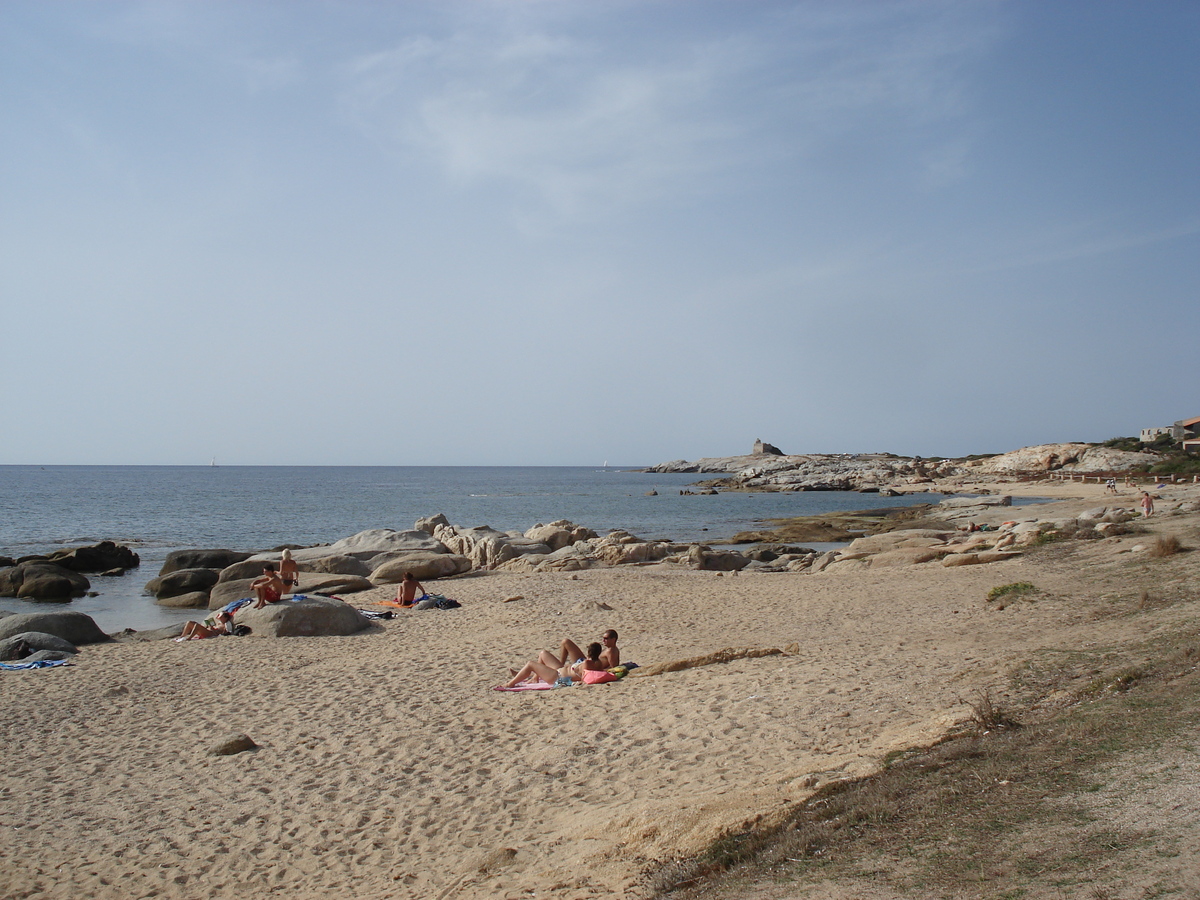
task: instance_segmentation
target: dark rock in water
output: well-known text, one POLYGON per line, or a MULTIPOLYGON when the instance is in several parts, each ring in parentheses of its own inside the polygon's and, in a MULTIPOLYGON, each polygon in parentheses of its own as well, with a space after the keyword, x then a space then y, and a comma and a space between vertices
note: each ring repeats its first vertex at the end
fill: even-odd
POLYGON ((217 755, 221 756, 232 755, 256 749, 258 746, 251 738, 244 734, 238 734, 230 737, 213 746, 210 750, 210 755, 217 755))
POLYGON ((55 651, 70 654, 78 653, 78 648, 71 642, 55 635, 42 632, 28 631, 0 640, 0 660, 7 660, 23 658, 17 651, 22 646, 30 651, 55 651))
POLYGON ((114 568, 99 573, 99 577, 119 577, 124 575, 127 570, 119 568, 114 568))
MULTIPOLYGON (((208 568, 178 569, 153 580, 151 584, 156 586, 154 593, 159 601, 172 597, 188 593, 200 591, 207 592, 217 583, 220 575, 219 570, 208 568)), ((148 591, 151 585, 147 585, 148 591)))
POLYGON ((208 568, 220 570, 249 558, 251 553, 222 549, 191 549, 175 551, 169 553, 159 573, 160 576, 184 569, 208 568))
POLYGON ((0 596, 13 596, 26 599, 47 600, 64 600, 85 595, 91 585, 82 574, 43 560, 33 560, 19 563, 15 566, 0 570, 0 596))
POLYGON ((8 638, 24 632, 40 632, 62 638, 76 645, 104 642, 110 641, 109 636, 102 631, 90 616, 78 612, 62 611, 24 614, 18 614, 0 619, 0 639, 8 638))
POLYGON ((139 567, 141 557, 126 546, 110 541, 103 541, 97 544, 54 551, 48 558, 59 565, 77 572, 95 573, 115 569, 126 569, 139 567))
POLYGON ((4 556, 0 556, 0 568, 3 568, 15 566, 18 562, 14 559, 9 557, 4 556))
POLYGON ((300 601, 282 601, 257 609, 244 607, 235 615, 235 623, 249 626, 255 635, 280 637, 305 636, 347 635, 356 633, 371 626, 371 622, 356 609, 338 600, 322 597, 308 597, 300 601))

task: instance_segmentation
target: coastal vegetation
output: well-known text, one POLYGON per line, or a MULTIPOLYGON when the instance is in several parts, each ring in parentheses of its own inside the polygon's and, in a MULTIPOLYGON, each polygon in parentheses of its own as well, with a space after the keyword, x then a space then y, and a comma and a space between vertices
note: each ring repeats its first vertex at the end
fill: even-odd
POLYGON ((1181 897, 1171 870, 1187 840, 1179 817, 1153 815, 1151 794, 1194 797, 1196 771, 1179 772, 1180 760, 1200 723, 1200 634, 1194 626, 1161 643, 1155 642, 1122 653, 1102 652, 1063 657, 1055 666, 1042 662, 1013 677, 1044 697, 1004 708, 985 693, 972 703, 973 716, 964 728, 931 746, 892 755, 877 774, 824 786, 769 830, 727 836, 687 868, 663 874, 660 897, 687 900, 770 896, 776 900, 800 898, 820 883, 825 897, 857 897, 867 889, 945 898, 1062 898, 1181 897), (1174 771, 1172 781, 1156 779, 1149 772, 1174 771), (1122 893, 1117 884, 1135 884, 1137 894, 1122 893), (1061 699, 1054 705, 1044 702, 1046 692, 1061 699))

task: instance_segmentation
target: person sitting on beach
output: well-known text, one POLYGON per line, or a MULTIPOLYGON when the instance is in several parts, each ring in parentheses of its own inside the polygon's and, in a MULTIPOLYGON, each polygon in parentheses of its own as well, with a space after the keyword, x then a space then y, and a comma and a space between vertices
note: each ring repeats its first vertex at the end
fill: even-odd
MULTIPOLYGON (((578 645, 570 639, 566 639, 562 642, 558 656, 550 651, 543 650, 539 655, 539 663, 558 669, 571 664, 577 665, 585 660, 585 655, 578 645)), ((604 664, 604 669, 612 668, 620 664, 620 651, 617 645, 618 637, 616 630, 609 629, 602 634, 601 641, 603 648, 600 659, 604 664)))
POLYGON ((423 597, 427 592, 411 572, 405 572, 396 594, 396 600, 403 608, 409 608, 416 605, 418 589, 423 597))
POLYGON ((293 558, 290 549, 285 549, 282 551, 279 572, 280 578, 285 587, 285 592, 294 593, 298 585, 298 566, 296 562, 293 558))
POLYGON ((581 681, 587 684, 597 684, 617 680, 617 676, 610 673, 602 658, 602 644, 595 642, 588 646, 586 656, 577 664, 557 669, 546 664, 539 660, 529 662, 518 671, 512 672, 512 678, 501 688, 511 688, 523 683, 535 683, 539 681, 551 684, 567 685, 581 681))
POLYGON ((285 585, 279 576, 273 564, 264 564, 263 575, 252 581, 250 587, 254 590, 256 598, 254 608, 262 608, 268 604, 277 602, 281 599, 285 589, 285 585))

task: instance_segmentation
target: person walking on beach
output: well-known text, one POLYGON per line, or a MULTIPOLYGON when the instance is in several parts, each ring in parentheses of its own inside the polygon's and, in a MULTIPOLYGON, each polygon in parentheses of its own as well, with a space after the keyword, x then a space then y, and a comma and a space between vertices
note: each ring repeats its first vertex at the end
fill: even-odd
MULTIPOLYGON (((564 639, 557 656, 550 651, 544 650, 540 652, 538 661, 542 664, 557 669, 584 661, 586 657, 578 644, 569 639, 564 639)), ((617 645, 618 637, 616 630, 609 629, 602 634, 601 641, 602 650, 600 656, 600 661, 604 663, 604 669, 612 668, 620 664, 620 652, 617 645)))
POLYGON ((397 592, 396 599, 402 607, 407 608, 414 606, 417 601, 417 591, 419 590, 423 597, 427 592, 411 572, 405 572, 397 592))
POLYGON ((1153 515, 1154 509, 1153 499, 1149 493, 1145 491, 1142 491, 1141 505, 1143 510, 1143 517, 1147 518, 1153 515))
POLYGON ((262 608, 268 604, 278 602, 281 598, 285 589, 284 583, 277 572, 274 564, 268 563, 264 565, 263 575, 251 582, 250 586, 255 593, 256 601, 253 608, 262 608))
POLYGON ((296 562, 293 558, 290 549, 285 549, 282 551, 279 572, 280 578, 284 585, 286 592, 294 593, 298 584, 298 566, 296 562))

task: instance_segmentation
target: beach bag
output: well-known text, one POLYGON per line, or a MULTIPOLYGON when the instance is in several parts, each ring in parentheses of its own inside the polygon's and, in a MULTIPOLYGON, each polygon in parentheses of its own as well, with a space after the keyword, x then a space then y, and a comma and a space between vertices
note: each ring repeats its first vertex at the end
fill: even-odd
POLYGON ((435 601, 436 609, 446 610, 460 608, 461 604, 456 600, 443 596, 435 601))
POLYGON ((252 629, 244 624, 238 624, 233 627, 231 634, 235 636, 245 636, 252 633, 252 629))

